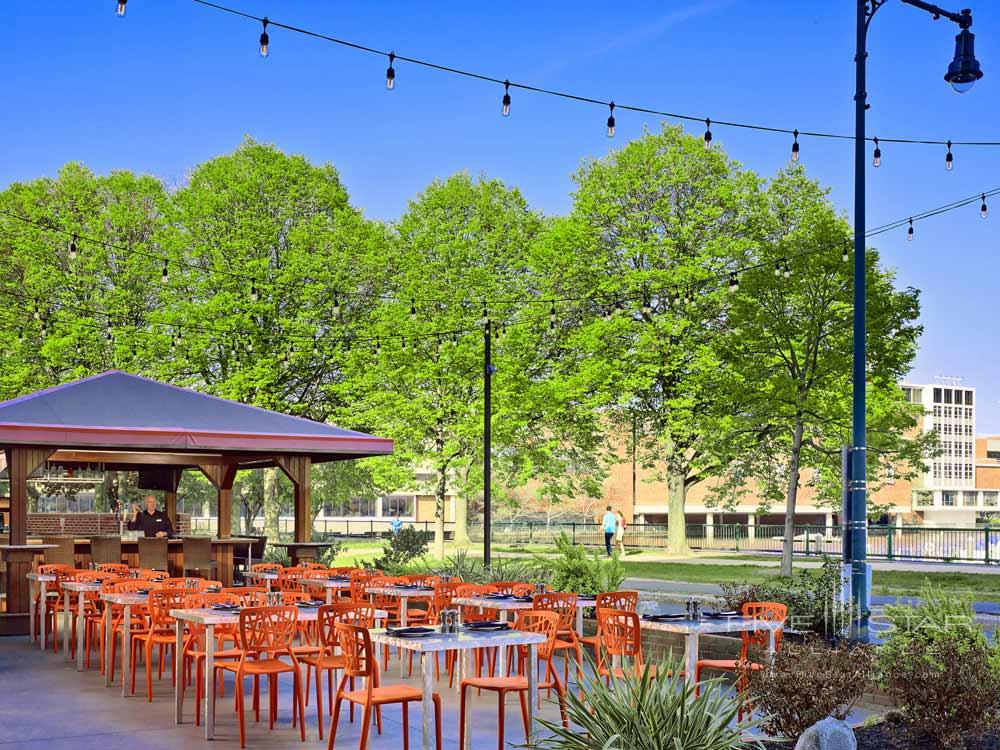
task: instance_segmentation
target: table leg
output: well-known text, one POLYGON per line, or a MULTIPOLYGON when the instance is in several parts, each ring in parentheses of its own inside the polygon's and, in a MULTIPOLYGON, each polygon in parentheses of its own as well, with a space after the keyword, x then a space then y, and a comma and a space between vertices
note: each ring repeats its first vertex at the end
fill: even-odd
POLYGON ((699 634, 694 632, 686 634, 686 663, 687 681, 693 684, 695 680, 695 674, 698 657, 699 647, 699 634))
POLYGON ((35 621, 36 607, 35 605, 38 588, 38 584, 36 581, 29 579, 29 644, 33 644, 36 637, 35 621))
POLYGON ((325 595, 325 600, 327 605, 332 604, 333 600, 333 591, 332 587, 326 586, 325 589, 326 594, 325 595))
MULTIPOLYGON (((408 619, 408 598, 404 596, 399 597, 400 605, 400 627, 403 628, 407 627, 408 619)), ((406 661, 403 657, 403 649, 397 649, 400 665, 400 677, 403 678, 406 676, 406 668, 405 670, 406 661)))
POLYGON ((184 625, 182 620, 177 619, 175 622, 175 723, 179 724, 183 723, 183 689, 186 682, 184 675, 184 625))
POLYGON ((72 610, 70 602, 70 592, 64 589, 64 604, 62 613, 63 625, 63 650, 64 660, 70 660, 70 626, 72 623, 72 610), (66 615, 69 615, 68 622, 66 615))
POLYGON ((776 649, 776 632, 778 631, 771 629, 768 633, 768 655, 769 661, 773 661, 775 655, 776 649))
POLYGON ((533 747, 534 738, 535 708, 539 699, 537 685, 537 644, 530 644, 528 647, 528 663, 526 670, 528 681, 528 726, 526 746, 533 747))
MULTIPOLYGON (((432 750, 435 746, 435 726, 433 696, 433 663, 432 658, 422 658, 422 673, 422 740, 421 744, 422 750, 432 750)), ((419 654, 428 657, 431 654, 419 654)))
POLYGON ((131 636, 131 608, 129 604, 123 604, 122 629, 122 642, 123 646, 122 663, 122 697, 127 697, 128 676, 131 658, 132 641, 131 636))
POLYGON ((111 656, 111 649, 113 638, 113 608, 111 602, 105 601, 104 620, 104 681, 105 687, 109 687, 112 681, 111 656))
POLYGON ((44 580, 39 582, 40 586, 39 610, 40 630, 40 648, 43 652, 46 648, 47 634, 47 619, 46 615, 47 597, 47 584, 44 580))
POLYGON ((85 620, 84 613, 85 597, 81 591, 78 596, 76 639, 76 653, 77 671, 82 671, 84 666, 84 645, 86 641, 84 636, 85 630, 85 620))
MULTIPOLYGON (((505 677, 507 672, 507 646, 498 646, 497 677, 505 677)), ((508 611, 505 609, 500 609, 500 622, 508 622, 508 611)))
POLYGON ((577 607, 576 618, 576 630, 578 635, 582 637, 584 635, 583 628, 583 619, 584 607, 577 607))
POLYGON ((204 696, 204 704, 205 736, 206 740, 212 740, 214 736, 214 717, 215 689, 216 683, 214 669, 214 653, 215 647, 214 624, 205 624, 205 652, 204 677, 205 683, 203 692, 204 696))

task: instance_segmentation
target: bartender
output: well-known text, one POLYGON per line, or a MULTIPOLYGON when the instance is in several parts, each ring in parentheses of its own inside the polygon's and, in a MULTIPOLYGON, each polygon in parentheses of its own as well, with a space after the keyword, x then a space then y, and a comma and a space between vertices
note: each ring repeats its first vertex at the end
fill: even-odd
POLYGON ((155 498, 150 495, 144 498, 145 509, 141 510, 137 504, 132 504, 131 515, 127 525, 129 530, 142 531, 145 537, 166 537, 173 536, 174 532, 170 519, 166 513, 157 509, 157 503, 155 498))

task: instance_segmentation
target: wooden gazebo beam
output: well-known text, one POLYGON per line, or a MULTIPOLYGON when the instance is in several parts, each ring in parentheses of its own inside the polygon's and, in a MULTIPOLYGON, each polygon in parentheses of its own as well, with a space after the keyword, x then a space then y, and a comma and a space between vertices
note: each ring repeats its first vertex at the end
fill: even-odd
POLYGON ((274 460, 294 485, 294 542, 307 542, 311 541, 312 523, 311 492, 311 471, 312 461, 309 456, 299 455, 276 455, 274 460))
POLYGON ((217 490, 218 504, 217 513, 218 517, 217 526, 217 538, 227 538, 231 536, 232 505, 232 489, 238 468, 237 464, 219 463, 203 463, 198 466, 201 471, 217 490))

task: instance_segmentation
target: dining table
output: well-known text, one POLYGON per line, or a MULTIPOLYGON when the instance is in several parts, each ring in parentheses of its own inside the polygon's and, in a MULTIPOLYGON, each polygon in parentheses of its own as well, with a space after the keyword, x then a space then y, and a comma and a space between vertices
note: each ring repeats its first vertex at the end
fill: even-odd
POLYGON ((327 604, 332 604, 334 592, 350 588, 350 578, 334 577, 327 578, 322 577, 320 578, 302 578, 299 582, 304 591, 309 591, 310 589, 323 588, 325 592, 325 600, 327 604))
POLYGON ((684 634, 685 640, 685 664, 686 678, 690 683, 694 683, 699 650, 699 637, 704 634, 727 634, 758 631, 768 631, 767 657, 772 660, 776 649, 776 634, 784 628, 783 621, 772 621, 740 616, 736 617, 703 617, 696 619, 680 617, 648 615, 640 618, 640 628, 653 631, 684 634))
MULTIPOLYGON (((501 621, 507 621, 509 612, 515 612, 521 610, 529 610, 533 608, 533 603, 529 597, 515 597, 511 595, 493 596, 487 595, 472 597, 457 597, 452 600, 454 604, 498 611, 501 621)), ((596 606, 596 597, 578 596, 576 606, 576 631, 579 636, 583 636, 583 620, 584 610, 596 606)))
POLYGON ((47 619, 45 615, 45 606, 47 598, 49 584, 56 583, 57 577, 53 574, 42 574, 35 572, 30 572, 25 576, 29 581, 29 632, 32 643, 36 636, 36 613, 35 602, 37 597, 39 603, 37 613, 40 635, 40 648, 43 652, 46 648, 47 634, 47 619))
MULTIPOLYGON (((71 593, 75 593, 77 597, 76 626, 76 663, 77 671, 82 671, 84 666, 84 647, 86 627, 85 614, 86 594, 99 594, 102 586, 101 581, 63 581, 61 586, 64 598, 63 612, 71 613, 71 593)), ((71 628, 64 622, 63 635, 63 653, 66 660, 71 660, 70 637, 71 628)), ((109 578, 114 577, 108 573, 109 578)))
MULTIPOLYGON (((443 652, 458 651, 456 683, 460 686, 468 671, 468 656, 472 651, 482 648, 497 648, 501 654, 507 651, 507 647, 524 646, 528 647, 528 665, 537 665, 537 648, 547 640, 544 634, 517 630, 510 628, 492 631, 474 631, 460 624, 456 633, 442 633, 440 625, 421 629, 427 631, 419 637, 406 637, 402 635, 394 635, 395 629, 373 629, 369 632, 373 644, 393 647, 400 651, 410 651, 423 657, 443 652)), ((421 658, 422 719, 421 728, 421 750, 433 750, 435 743, 434 710, 432 697, 434 684, 434 658, 421 658)), ((526 669, 528 684, 528 728, 526 746, 533 746, 534 734, 534 714, 537 703, 537 677, 536 668, 526 669)), ((466 724, 458 728, 464 737, 468 738, 468 718, 466 724)))
POLYGON ((244 579, 250 579, 256 581, 263 582, 264 587, 268 590, 272 590, 275 582, 279 580, 279 575, 277 572, 269 571, 247 571, 244 575, 244 579))
MULTIPOLYGON (((131 617, 133 607, 145 607, 148 602, 148 593, 132 592, 102 592, 99 597, 109 606, 122 606, 121 628, 122 634, 122 698, 127 697, 128 676, 132 655, 131 642, 132 638, 131 617)), ((110 662, 114 628, 113 617, 105 616, 104 623, 105 657, 106 661, 104 673, 106 687, 110 686, 113 678, 110 662)))
MULTIPOLYGON (((388 586, 368 586, 365 591, 370 595, 384 595, 399 599, 399 627, 407 627, 409 623, 409 599, 430 600, 434 595, 434 588, 419 586, 410 586, 390 585, 388 586)), ((400 657, 400 677, 404 676, 406 669, 404 660, 400 657)))

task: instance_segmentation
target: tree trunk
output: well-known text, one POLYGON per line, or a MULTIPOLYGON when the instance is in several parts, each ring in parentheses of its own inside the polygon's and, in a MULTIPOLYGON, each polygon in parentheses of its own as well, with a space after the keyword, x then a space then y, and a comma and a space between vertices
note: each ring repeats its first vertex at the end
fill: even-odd
POLYGON ((467 548, 471 546, 468 530, 468 499, 464 494, 460 494, 455 497, 454 514, 454 543, 457 548, 467 548))
POLYGON ((787 576, 792 576, 795 526, 794 520, 796 505, 803 432, 803 422, 801 414, 796 414, 796 419, 791 450, 786 503, 786 513, 780 575, 787 576))
POLYGON ((279 529, 280 507, 278 487, 277 468, 264 469, 263 479, 264 533, 271 541, 278 541, 279 529))
POLYGON ((690 552, 686 539, 686 520, 685 513, 686 489, 683 475, 672 471, 668 477, 668 513, 667 550, 668 554, 685 554, 690 552))
POLYGON ((441 560, 444 558, 444 527, 446 484, 447 475, 446 470, 439 470, 439 476, 435 494, 435 512, 434 535, 432 554, 436 559, 441 560))

